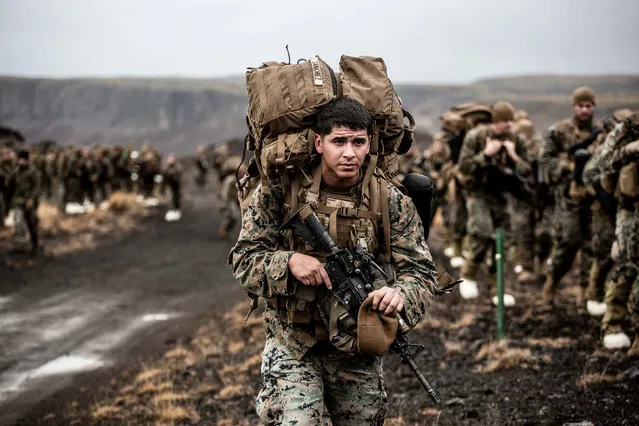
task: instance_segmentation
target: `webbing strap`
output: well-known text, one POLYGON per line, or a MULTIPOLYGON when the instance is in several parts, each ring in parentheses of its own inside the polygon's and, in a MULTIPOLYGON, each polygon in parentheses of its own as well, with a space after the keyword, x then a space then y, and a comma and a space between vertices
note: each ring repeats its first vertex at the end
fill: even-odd
POLYGON ((384 236, 385 259, 389 264, 391 261, 391 249, 390 226, 389 199, 390 195, 389 193, 388 184, 383 180, 377 180, 381 186, 380 190, 381 194, 381 198, 380 200, 381 204, 382 218, 382 224, 384 236))
POLYGON ((373 132, 370 151, 370 161, 367 168, 362 184, 362 191, 366 189, 369 185, 374 171, 377 165, 378 158, 377 151, 378 153, 379 137, 379 128, 375 122, 373 125, 373 132))
POLYGON ((334 209, 334 210, 329 216, 329 227, 328 231, 330 236, 337 245, 339 242, 337 228, 337 217, 338 209, 334 209))
POLYGON ((314 172, 312 184, 307 193, 306 198, 307 203, 317 203, 319 200, 319 196, 322 177, 321 170, 321 166, 318 166, 314 172))

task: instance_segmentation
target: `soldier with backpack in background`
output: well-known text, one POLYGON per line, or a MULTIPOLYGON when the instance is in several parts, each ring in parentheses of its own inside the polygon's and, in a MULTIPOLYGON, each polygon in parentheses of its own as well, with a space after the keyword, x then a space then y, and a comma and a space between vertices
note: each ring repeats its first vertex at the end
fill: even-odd
MULTIPOLYGON (((514 196, 521 196, 517 193, 519 178, 525 178, 531 174, 531 170, 524 141, 513 133, 514 108, 508 102, 500 101, 492 106, 492 123, 478 126, 466 134, 459 159, 458 180, 466 192, 466 205, 468 212, 467 228, 469 239, 469 255, 462 269, 461 277, 464 281, 460 285, 461 296, 465 299, 473 299, 478 297, 477 275, 480 267, 494 251, 495 244, 494 237, 496 229, 501 228, 508 233, 510 229, 510 220, 508 212, 508 201, 503 194, 510 193, 514 196)), ((493 303, 497 305, 496 290, 496 266, 494 262, 489 264, 489 276, 488 280, 493 303)), ((503 296, 505 306, 515 305, 515 297, 507 293, 503 296)))
POLYGON ((554 191, 555 201, 555 223, 553 252, 547 270, 543 293, 543 303, 551 307, 555 301, 555 293, 560 281, 570 269, 579 252, 578 273, 579 294, 577 303, 579 307, 586 307, 585 291, 588 285, 590 270, 592 263, 591 230, 591 215, 590 206, 592 199, 585 186, 580 181, 582 176, 575 176, 575 154, 578 149, 593 149, 595 142, 605 137, 601 124, 592 121, 595 104, 595 95, 592 89, 585 87, 576 88, 573 94, 573 117, 556 123, 550 128, 542 146, 540 160, 548 183, 554 191))

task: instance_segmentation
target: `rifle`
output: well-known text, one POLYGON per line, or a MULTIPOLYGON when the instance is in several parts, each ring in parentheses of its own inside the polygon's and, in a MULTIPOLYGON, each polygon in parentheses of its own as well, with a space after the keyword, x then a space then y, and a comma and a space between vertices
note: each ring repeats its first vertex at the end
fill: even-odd
MULTIPOLYGON (((600 176, 597 176, 592 183, 592 185, 595 191, 595 196, 604 212, 609 215, 614 215, 617 208, 617 202, 613 194, 611 194, 604 190, 600 181, 600 176)), ((573 178, 577 184, 583 184, 583 172, 588 161, 590 160, 591 156, 590 152, 586 150, 577 150, 574 155, 575 163, 575 168, 573 174, 573 178)))
POLYGON ((596 141, 598 137, 602 132, 602 130, 597 128, 593 128, 589 137, 580 143, 576 144, 569 148, 568 152, 570 156, 574 156, 578 150, 587 150, 590 145, 596 141))
POLYGON ((573 156, 575 165, 573 172, 573 179, 578 185, 583 185, 583 174, 585 167, 591 156, 590 152, 585 149, 579 149, 573 152, 573 156))
POLYGON ((433 207, 433 198, 435 189, 433 181, 427 176, 416 173, 408 173, 402 182, 402 184, 406 190, 408 195, 412 200, 421 219, 424 230, 424 237, 426 241, 429 235, 430 225, 434 214, 433 207))
MULTIPOLYGON (((321 224, 310 206, 306 205, 283 224, 283 228, 291 228, 315 248, 328 253, 326 260, 325 268, 333 285, 332 292, 337 299, 347 310, 350 316, 357 320, 361 304, 368 298, 368 294, 374 290, 374 281, 387 281, 387 276, 383 270, 375 261, 371 254, 367 252, 360 246, 356 246, 352 249, 339 249, 326 230, 321 224)), ((399 325, 396 337, 391 346, 391 350, 399 355, 403 363, 407 364, 419 381, 433 402, 437 405, 441 400, 437 393, 428 382, 415 363, 414 358, 425 349, 423 345, 409 344, 407 337, 408 328, 402 317, 398 314, 399 325)), ((444 294, 451 291, 455 284, 439 290, 437 294, 444 294)))
POLYGON ((537 213, 537 222, 542 220, 544 211, 546 206, 551 204, 549 187, 545 179, 543 167, 539 159, 537 157, 531 164, 533 171, 534 180, 533 191, 533 205, 536 209, 537 213))
POLYGON ((461 132, 450 137, 447 141, 449 147, 451 152, 451 158, 454 164, 457 164, 461 153, 461 148, 462 148, 465 135, 466 132, 461 132))
POLYGON ((510 169, 505 169, 494 164, 489 164, 484 167, 484 178, 487 186, 496 188, 500 190, 499 192, 504 191, 510 193, 516 198, 525 202, 532 203, 533 195, 525 180, 520 176, 510 169))

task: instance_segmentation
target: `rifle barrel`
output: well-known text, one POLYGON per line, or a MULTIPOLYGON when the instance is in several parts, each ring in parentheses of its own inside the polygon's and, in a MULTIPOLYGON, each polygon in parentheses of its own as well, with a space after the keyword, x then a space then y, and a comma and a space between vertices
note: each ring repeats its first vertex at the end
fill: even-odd
POLYGON ((413 359, 408 356, 403 359, 409 366, 424 388, 431 399, 437 406, 441 401, 440 397, 434 389, 428 382, 417 366, 413 359))

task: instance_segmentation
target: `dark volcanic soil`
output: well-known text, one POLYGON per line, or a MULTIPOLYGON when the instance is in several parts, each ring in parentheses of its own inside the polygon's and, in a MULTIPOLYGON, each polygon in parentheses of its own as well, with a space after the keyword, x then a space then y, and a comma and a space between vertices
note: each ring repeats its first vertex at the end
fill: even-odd
MULTIPOLYGON (((211 192, 207 201, 193 196, 182 223, 167 224, 157 217, 144 233, 137 233, 96 250, 40 264, 29 270, 0 272, 9 275, 25 306, 64 291, 84 291, 106 300, 126 295, 125 300, 95 322, 94 335, 114 327, 113 322, 153 308, 183 313, 183 318, 152 326, 112 351, 115 367, 79 376, 22 409, 22 424, 144 424, 158 422, 169 423, 170 413, 157 414, 158 402, 137 373, 158 368, 156 386, 169 380, 174 400, 184 401, 188 411, 174 418, 175 424, 257 424, 253 401, 260 386, 259 365, 263 336, 258 315, 243 326, 246 305, 235 306, 243 297, 225 262, 230 244, 219 240, 211 192), (106 409, 98 416, 95 404, 106 409), (166 349, 171 350, 162 357, 158 356, 166 349)), ((508 272, 507 285, 517 298, 518 305, 507 312, 507 342, 500 345, 495 340, 495 311, 486 296, 475 303, 463 302, 457 293, 437 298, 429 317, 411 336, 411 342, 426 345, 416 362, 443 399, 439 407, 434 407, 408 368, 392 354, 385 357, 386 385, 390 404, 387 425, 431 425, 484 424, 551 425, 589 421, 596 425, 639 425, 639 363, 628 360, 624 352, 607 352, 601 349, 599 321, 575 309, 575 292, 565 283, 556 308, 550 311, 534 306, 541 291, 540 284, 516 285, 508 272)), ((432 252, 441 261, 441 236, 433 231, 431 239, 432 252)))

